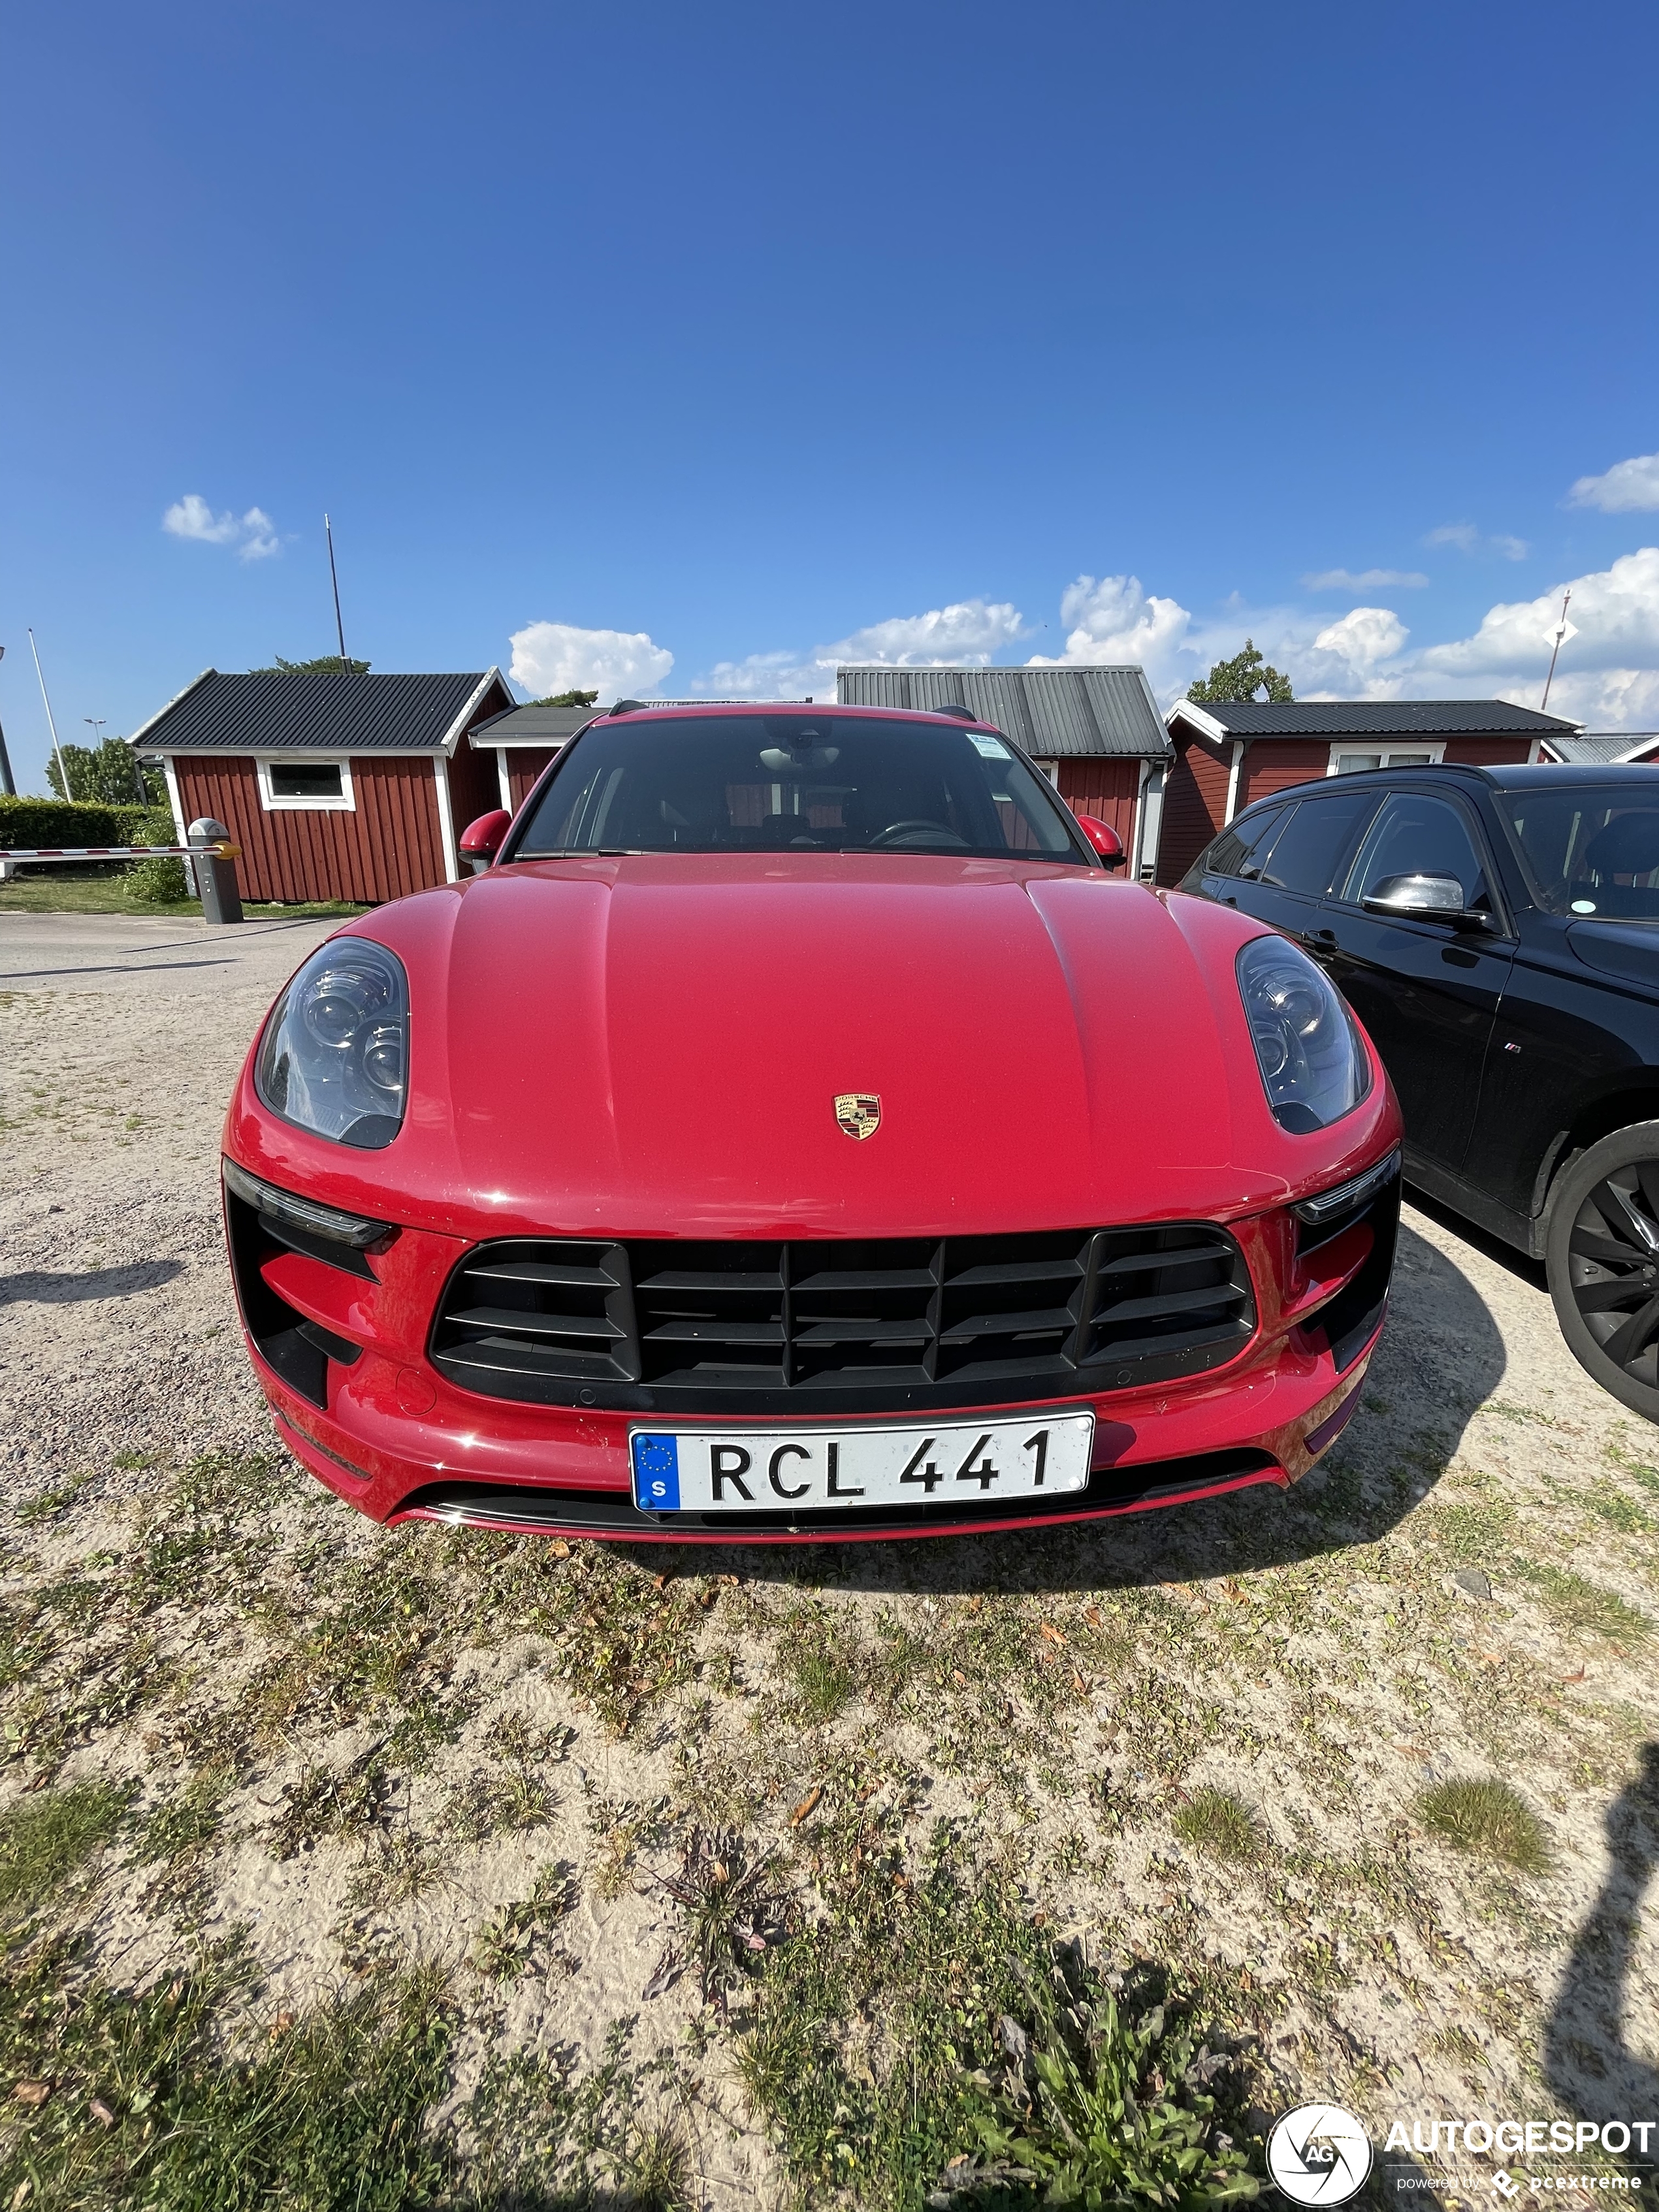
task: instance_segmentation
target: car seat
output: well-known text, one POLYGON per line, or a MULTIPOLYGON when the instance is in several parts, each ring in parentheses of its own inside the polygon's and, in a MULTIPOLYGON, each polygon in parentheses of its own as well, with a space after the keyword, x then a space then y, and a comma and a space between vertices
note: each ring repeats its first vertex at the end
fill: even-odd
POLYGON ((1597 913, 1616 917, 1646 918, 1659 916, 1659 891, 1645 880, 1659 870, 1659 811, 1631 811, 1615 817, 1590 839, 1584 850, 1572 890, 1593 896, 1597 913))

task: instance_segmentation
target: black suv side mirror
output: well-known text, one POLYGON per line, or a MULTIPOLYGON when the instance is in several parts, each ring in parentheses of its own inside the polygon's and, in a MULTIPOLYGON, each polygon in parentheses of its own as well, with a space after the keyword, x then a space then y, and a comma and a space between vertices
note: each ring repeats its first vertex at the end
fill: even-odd
POLYGON ((1488 930, 1495 927, 1491 914, 1466 908, 1462 884, 1456 877, 1443 873, 1425 872, 1392 875, 1380 879, 1361 902, 1365 910, 1386 916, 1438 921, 1465 928, 1488 930))

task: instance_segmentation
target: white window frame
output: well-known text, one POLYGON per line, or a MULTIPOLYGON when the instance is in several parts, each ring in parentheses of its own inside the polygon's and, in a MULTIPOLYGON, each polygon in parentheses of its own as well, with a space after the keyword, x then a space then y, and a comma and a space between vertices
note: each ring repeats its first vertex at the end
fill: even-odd
POLYGON ((1326 774, 1328 778, 1339 774, 1339 758, 1358 753, 1376 752, 1382 756, 1380 766, 1385 769, 1443 763, 1444 741, 1410 741, 1380 738, 1373 744, 1354 738, 1331 744, 1326 774))
POLYGON ((261 805, 264 811, 355 811, 355 797, 349 759, 335 753, 286 751, 276 756, 258 757, 256 763, 261 805), (341 795, 331 798, 281 796, 273 793, 270 773, 273 765, 295 766, 320 764, 338 768, 341 781, 341 795))

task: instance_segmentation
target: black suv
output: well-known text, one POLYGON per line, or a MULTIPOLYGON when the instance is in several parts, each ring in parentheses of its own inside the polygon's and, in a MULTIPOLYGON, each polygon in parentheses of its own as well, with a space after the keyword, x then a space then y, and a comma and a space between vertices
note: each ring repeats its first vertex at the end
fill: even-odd
POLYGON ((1562 1333, 1583 1367, 1625 1404, 1659 1422, 1659 769, 1559 767, 1393 769, 1306 783, 1252 805, 1201 854, 1180 888, 1237 908, 1284 931, 1328 969, 1370 1033, 1394 1082, 1405 1118, 1408 1181, 1545 1264, 1562 1333))

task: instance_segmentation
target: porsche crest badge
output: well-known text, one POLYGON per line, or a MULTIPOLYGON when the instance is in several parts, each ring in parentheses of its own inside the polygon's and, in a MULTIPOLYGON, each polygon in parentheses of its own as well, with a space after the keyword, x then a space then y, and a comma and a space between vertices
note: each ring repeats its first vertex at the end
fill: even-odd
POLYGON ((860 1141, 874 1135, 879 1125, 881 1117, 881 1099, 875 1094, 850 1093, 837 1095, 833 1102, 836 1119, 842 1130, 851 1139, 860 1141))

